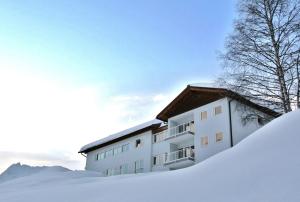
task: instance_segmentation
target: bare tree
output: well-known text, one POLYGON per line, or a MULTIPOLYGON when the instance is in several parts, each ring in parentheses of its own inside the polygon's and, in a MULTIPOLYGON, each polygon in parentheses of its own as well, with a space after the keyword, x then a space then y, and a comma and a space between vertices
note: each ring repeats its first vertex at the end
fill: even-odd
POLYGON ((288 112, 292 110, 292 106, 299 106, 299 66, 300 44, 300 0, 240 0, 238 6, 239 16, 234 25, 234 31, 227 39, 225 46, 225 53, 220 54, 225 67, 225 73, 220 79, 220 83, 245 95, 250 99, 277 110, 288 112))

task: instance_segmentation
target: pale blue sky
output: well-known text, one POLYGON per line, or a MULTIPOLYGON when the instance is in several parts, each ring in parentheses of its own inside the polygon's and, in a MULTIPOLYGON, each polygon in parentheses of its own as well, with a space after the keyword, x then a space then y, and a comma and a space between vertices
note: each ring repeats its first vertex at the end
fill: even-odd
POLYGON ((85 144, 139 123, 152 119, 189 83, 198 83, 211 82, 222 70, 217 59, 217 52, 222 50, 226 36, 230 33, 235 15, 235 0, 192 0, 188 1, 162 0, 128 0, 124 1, 108 0, 48 0, 37 1, 33 0, 0 1, 0 140, 0 171, 11 164, 19 161, 35 165, 60 165, 83 170, 85 160, 76 152, 85 144))
POLYGON ((39 65, 32 67, 31 71, 37 71, 58 77, 70 79, 72 82, 94 84, 101 82, 109 84, 116 93, 120 91, 137 92, 135 91, 151 92, 160 89, 168 90, 168 87, 178 83, 186 83, 211 79, 215 77, 221 69, 219 63, 216 59, 216 51, 222 50, 225 38, 231 29, 235 8, 235 0, 204 0, 182 1, 166 0, 130 1, 86 1, 76 0, 72 1, 56 0, 46 1, 26 0, 0 1, 0 35, 1 49, 8 54, 21 55, 29 60, 35 60, 39 65))

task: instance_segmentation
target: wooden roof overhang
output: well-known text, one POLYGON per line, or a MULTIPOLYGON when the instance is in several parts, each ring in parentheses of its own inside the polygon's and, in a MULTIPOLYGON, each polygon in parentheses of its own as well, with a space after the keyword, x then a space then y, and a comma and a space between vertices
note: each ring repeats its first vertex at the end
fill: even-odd
POLYGON ((268 108, 255 104, 239 94, 224 88, 216 88, 204 87, 192 86, 188 85, 172 102, 168 105, 157 115, 157 119, 167 122, 168 118, 172 117, 191 110, 223 98, 228 97, 236 100, 246 105, 250 106, 271 116, 276 117, 280 116, 280 114, 268 108))

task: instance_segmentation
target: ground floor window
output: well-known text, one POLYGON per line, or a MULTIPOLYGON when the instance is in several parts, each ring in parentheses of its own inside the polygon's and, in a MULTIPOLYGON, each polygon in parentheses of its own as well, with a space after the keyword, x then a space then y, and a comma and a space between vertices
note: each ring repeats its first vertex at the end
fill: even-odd
POLYGON ((112 176, 113 174, 113 169, 107 169, 106 172, 106 176, 112 176))
POLYGON ((134 163, 135 167, 135 173, 142 173, 144 168, 143 161, 144 160, 142 160, 135 161, 135 165, 134 163))
POLYGON ((129 165, 125 164, 120 166, 121 174, 127 174, 128 172, 128 166, 129 165))

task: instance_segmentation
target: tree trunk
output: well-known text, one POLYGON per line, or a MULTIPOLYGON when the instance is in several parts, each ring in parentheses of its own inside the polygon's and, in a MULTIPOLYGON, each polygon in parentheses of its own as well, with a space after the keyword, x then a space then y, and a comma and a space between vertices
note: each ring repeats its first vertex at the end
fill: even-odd
POLYGON ((299 65, 300 61, 300 55, 298 55, 296 63, 296 67, 297 79, 297 83, 298 83, 297 87, 296 102, 297 108, 300 109, 300 71, 299 67, 300 63, 299 65))
POLYGON ((279 43, 275 36, 274 26, 272 10, 271 5, 267 2, 269 1, 265 1, 265 11, 267 15, 266 16, 266 22, 268 26, 269 30, 270 36, 272 43, 274 51, 276 67, 276 71, 278 79, 278 82, 280 86, 280 91, 283 104, 284 112, 286 113, 290 111, 291 111, 291 105, 289 95, 286 84, 284 75, 285 75, 283 66, 282 66, 280 58, 279 47, 279 43))

